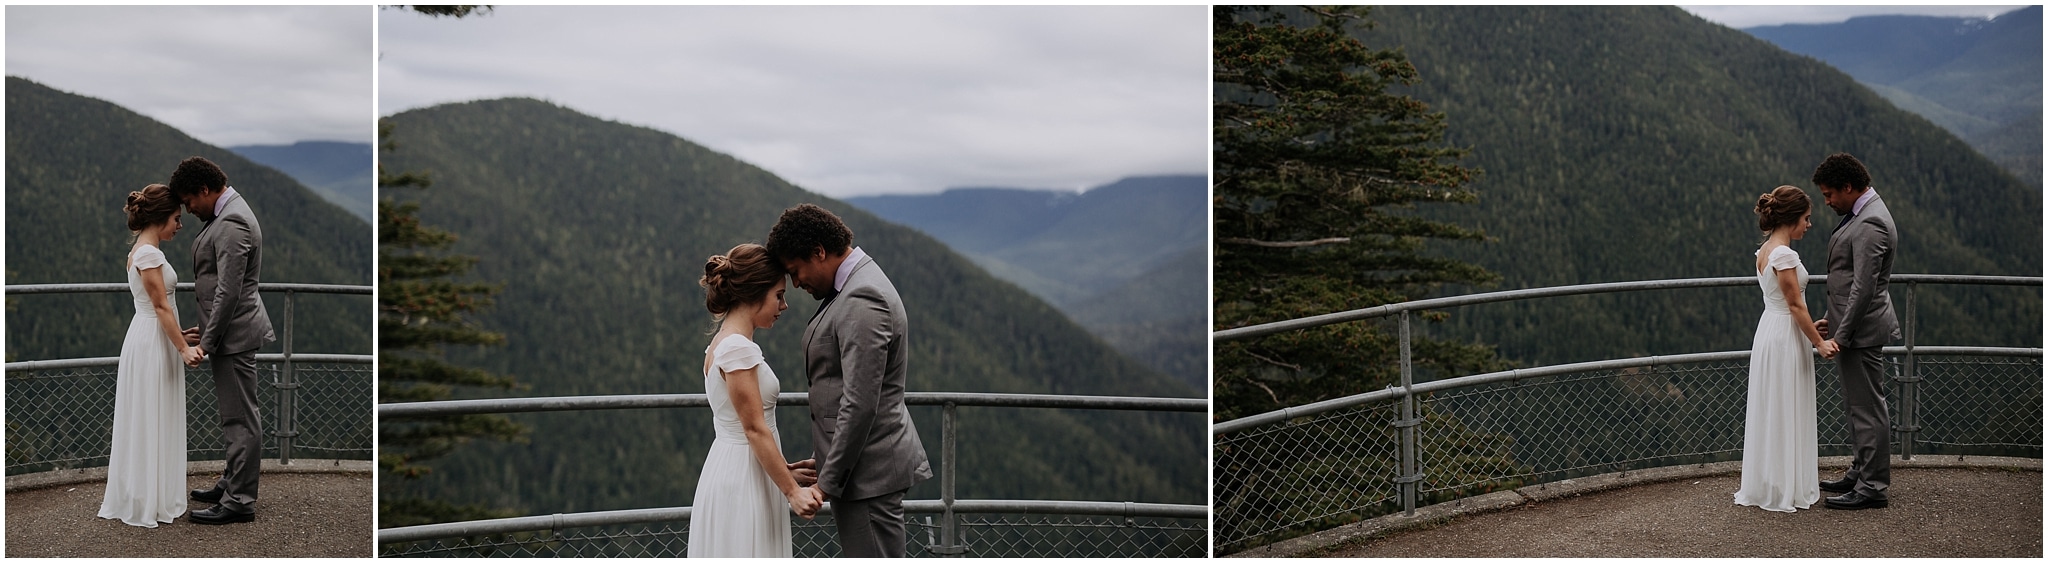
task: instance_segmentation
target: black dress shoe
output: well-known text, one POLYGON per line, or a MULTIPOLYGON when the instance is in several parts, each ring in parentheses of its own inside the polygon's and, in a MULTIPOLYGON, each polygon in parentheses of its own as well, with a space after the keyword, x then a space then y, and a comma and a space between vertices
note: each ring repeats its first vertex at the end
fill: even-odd
POLYGON ((1844 478, 1843 479, 1832 481, 1823 480, 1819 482, 1819 490, 1832 493, 1848 493, 1853 491, 1855 483, 1852 479, 1844 478))
POLYGON ((223 495, 222 490, 217 486, 205 489, 196 489, 191 491, 191 498, 194 500, 209 503, 218 504, 223 495))
POLYGON ((211 508, 190 512, 189 517, 190 521, 197 524, 215 525, 252 522, 256 521, 254 511, 246 512, 235 512, 223 506, 216 506, 211 508))
POLYGON ((1827 508, 1849 510, 1874 509, 1881 509, 1888 507, 1888 500, 1883 498, 1873 498, 1865 496, 1857 492, 1852 491, 1839 496, 1827 498, 1824 503, 1827 508))

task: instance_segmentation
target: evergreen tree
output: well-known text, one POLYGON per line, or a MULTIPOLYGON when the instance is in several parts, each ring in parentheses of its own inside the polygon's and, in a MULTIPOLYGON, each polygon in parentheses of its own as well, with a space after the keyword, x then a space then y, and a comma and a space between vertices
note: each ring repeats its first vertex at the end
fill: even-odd
MULTIPOLYGON (((460 283, 449 280, 470 270, 477 258, 438 252, 457 240, 455 234, 426 226, 416 217, 420 205, 383 198, 378 204, 379 232, 379 403, 446 400, 455 386, 510 389, 518 386, 512 379, 481 370, 453 365, 438 356, 446 345, 500 345, 504 335, 476 327, 464 317, 489 306, 500 287, 483 283, 460 283)), ((525 429, 502 415, 462 415, 418 420, 385 420, 379 427, 379 466, 391 478, 380 500, 380 524, 386 527, 503 516, 496 511, 397 494, 398 484, 431 471, 423 462, 442 456, 472 438, 522 441, 525 429)), ((379 189, 428 188, 432 180, 422 172, 386 173, 379 165, 379 189)), ((389 124, 380 124, 380 137, 389 138, 389 124)), ((396 145, 386 140, 380 149, 393 152, 396 145)))
MULTIPOLYGON (((1224 329, 1412 300, 1443 284, 1487 284, 1499 277, 1475 265, 1423 254, 1426 239, 1484 241, 1482 232, 1413 215, 1418 202, 1470 203, 1478 197, 1467 185, 1480 171, 1457 165, 1466 150, 1441 145, 1447 118, 1420 101, 1388 91, 1420 80, 1401 49, 1370 49, 1349 33, 1354 26, 1370 26, 1363 7, 1311 7, 1283 12, 1263 7, 1217 6, 1214 15, 1214 305, 1217 328, 1224 329)), ((1398 334, 1389 322, 1353 322, 1216 345, 1214 399, 1219 420, 1377 389, 1398 379, 1398 334)), ((1501 364, 1487 347, 1415 339, 1414 358, 1418 368, 1471 374, 1501 364)))
MULTIPOLYGON (((378 201, 379 285, 379 403, 446 400, 457 386, 508 389, 520 388, 515 380, 479 369, 456 366, 440 358, 446 345, 503 345, 504 335, 476 327, 466 316, 490 306, 499 286, 482 283, 458 283, 450 280, 467 272, 477 261, 476 257, 446 254, 444 249, 456 241, 455 234, 424 225, 417 216, 419 205, 383 198, 378 201)), ((379 428, 379 467, 387 476, 379 501, 379 526, 388 527, 511 516, 511 512, 474 505, 461 505, 402 493, 402 484, 432 471, 424 462, 445 455, 467 441, 480 438, 524 442, 526 428, 501 415, 462 415, 427 419, 381 421, 379 428)), ((425 172, 411 171, 387 174, 380 163, 377 181, 380 189, 429 188, 432 179, 425 172)), ((488 6, 393 6, 433 17, 489 14, 488 6)), ((396 151, 389 123, 379 121, 380 150, 396 151)))

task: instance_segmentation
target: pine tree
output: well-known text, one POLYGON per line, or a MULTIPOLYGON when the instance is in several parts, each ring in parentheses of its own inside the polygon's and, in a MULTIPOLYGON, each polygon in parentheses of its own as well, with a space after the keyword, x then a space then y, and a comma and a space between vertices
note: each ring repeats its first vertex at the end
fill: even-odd
MULTIPOLYGON (((1481 267, 1424 254, 1427 239, 1483 241, 1484 233, 1457 225, 1423 219, 1411 213, 1418 202, 1470 203, 1478 196, 1468 185, 1481 171, 1457 165, 1466 150, 1441 145, 1448 118, 1420 101, 1389 91, 1419 81, 1419 74, 1400 49, 1370 49, 1352 34, 1370 26, 1363 7, 1309 7, 1283 12, 1263 7, 1217 6, 1214 13, 1214 309, 1218 330, 1417 299, 1443 284, 1488 284, 1499 278, 1481 267)), ((1355 322, 1216 345, 1214 394, 1219 420, 1378 389, 1398 378, 1398 335, 1388 322, 1355 322)), ((1415 339, 1417 368, 1469 373, 1501 364, 1487 347, 1415 339)))

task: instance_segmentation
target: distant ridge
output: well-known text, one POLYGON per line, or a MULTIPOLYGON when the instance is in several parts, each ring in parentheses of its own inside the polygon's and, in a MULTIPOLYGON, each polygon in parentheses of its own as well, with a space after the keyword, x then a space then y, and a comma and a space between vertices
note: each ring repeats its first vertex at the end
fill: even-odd
POLYGON ((228 149, 259 163, 275 168, 295 178, 323 197, 366 221, 372 220, 375 183, 373 146, 369 143, 329 141, 301 141, 288 145, 251 145, 233 146, 228 149))
POLYGON ((1935 122, 2038 189, 2042 184, 2041 156, 2043 7, 2028 5, 1991 19, 1920 16, 1864 16, 1833 24, 1803 24, 1753 27, 1743 30, 1795 53, 1815 57, 1846 72, 1898 106, 1935 122))
POLYGON ((1129 356, 1192 385, 1205 385, 1207 370, 1207 177, 1202 175, 1133 176, 1080 192, 987 187, 953 188, 937 194, 861 196, 845 200, 886 219, 930 233, 1000 278, 1040 296, 1129 356))

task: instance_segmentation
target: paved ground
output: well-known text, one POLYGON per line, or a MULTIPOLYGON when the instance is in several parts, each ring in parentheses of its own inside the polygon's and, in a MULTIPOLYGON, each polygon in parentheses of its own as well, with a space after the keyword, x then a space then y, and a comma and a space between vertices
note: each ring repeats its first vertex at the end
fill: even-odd
MULTIPOLYGON (((185 516, 151 530, 96 517, 104 491, 104 482, 63 485, 6 494, 6 557, 372 557, 372 485, 369 473, 265 473, 263 477, 256 522, 217 526, 194 524, 185 516)), ((189 489, 209 486, 215 477, 190 476, 189 489)), ((212 505, 194 502, 192 508, 204 508, 212 505)))
POLYGON ((1527 504, 1502 511, 1460 517, 1434 527, 1359 540, 1317 554, 1339 557, 2043 557, 2042 474, 2038 470, 1894 468, 1890 508, 1879 510, 1847 511, 1815 508, 1794 513, 1777 513, 1732 504, 1732 493, 1739 488, 1739 474, 1727 474, 1642 485, 1527 504))

